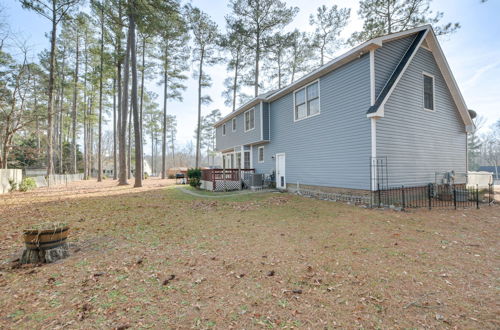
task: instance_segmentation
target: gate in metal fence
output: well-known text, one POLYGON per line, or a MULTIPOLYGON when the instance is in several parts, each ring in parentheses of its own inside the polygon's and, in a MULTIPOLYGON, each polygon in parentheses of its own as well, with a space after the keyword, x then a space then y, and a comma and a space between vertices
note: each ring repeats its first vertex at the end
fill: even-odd
POLYGON ((494 188, 491 183, 486 189, 480 189, 477 187, 467 187, 466 184, 444 184, 440 185, 434 184, 427 184, 429 185, 406 187, 404 186, 383 188, 378 185, 378 189, 372 192, 371 207, 388 207, 390 206, 399 207, 403 210, 407 208, 430 208, 445 207, 457 209, 458 208, 467 208, 474 207, 479 209, 480 204, 491 204, 494 200, 494 188))

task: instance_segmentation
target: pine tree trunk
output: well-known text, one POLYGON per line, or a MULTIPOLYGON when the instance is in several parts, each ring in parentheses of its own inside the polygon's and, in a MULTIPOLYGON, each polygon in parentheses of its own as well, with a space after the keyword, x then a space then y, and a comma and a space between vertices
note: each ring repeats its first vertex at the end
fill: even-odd
MULTIPOLYGON (((141 70, 142 68, 141 77, 141 83, 140 104, 140 118, 139 122, 141 135, 141 150, 144 150, 144 142, 142 138, 143 130, 143 108, 144 92, 145 70, 145 55, 146 41, 146 37, 144 36, 142 42, 143 40, 142 47, 142 65, 141 70)), ((144 173, 144 157, 142 155, 141 160, 141 168, 144 173)), ((143 172, 142 175, 143 180, 144 178, 144 174, 143 172)))
POLYGON ((91 119, 93 118, 94 100, 93 95, 90 100, 90 104, 88 120, 88 126, 89 134, 88 132, 89 140, 89 151, 87 154, 89 158, 88 163, 89 164, 88 169, 88 177, 92 179, 92 171, 94 168, 93 155, 94 157, 94 137, 93 124, 91 119))
POLYGON ((116 126, 117 148, 116 155, 117 159, 116 178, 119 179, 120 168, 121 164, 120 159, 120 151, 121 153, 120 144, 120 137, 122 129, 121 130, 122 118, 122 106, 123 98, 122 94, 123 90, 122 77, 123 73, 121 60, 119 60, 117 66, 117 122, 116 126))
MULTIPOLYGON (((120 147, 120 143, 122 116, 121 117, 122 109, 122 59, 121 55, 122 51, 121 44, 121 36, 120 38, 121 31, 121 27, 119 27, 120 32, 117 36, 116 41, 116 45, 115 49, 117 58, 116 61, 116 77, 117 99, 117 107, 116 111, 117 113, 117 117, 115 139, 117 139, 115 146, 114 159, 117 159, 117 155, 118 151, 116 147, 121 150, 120 147)), ((118 163, 116 163, 114 169, 114 173, 113 175, 115 180, 118 179, 118 174, 122 172, 119 168, 118 163)), ((119 1, 118 6, 119 20, 121 23, 122 19, 121 3, 119 1)), ((118 161, 121 164, 120 158, 118 161)))
POLYGON ((50 59, 49 70, 48 93, 47 122, 47 175, 53 175, 53 124, 52 120, 53 112, 54 85, 54 81, 56 54, 57 16, 56 1, 52 0, 52 23, 51 40, 50 59))
POLYGON ((255 95, 253 96, 257 97, 259 92, 259 71, 260 51, 260 36, 261 35, 257 34, 256 42, 255 55, 255 70, 254 85, 255 90, 254 93, 255 95))
POLYGON ((116 172, 117 170, 117 151, 116 149, 117 145, 116 136, 117 132, 116 127, 117 123, 116 122, 116 72, 113 78, 113 180, 116 180, 117 176, 116 172))
POLYGON ((168 64, 167 57, 167 48, 165 51, 165 57, 164 80, 164 85, 163 112, 162 135, 162 160, 161 175, 161 179, 165 179, 166 169, 166 146, 167 140, 166 142, 167 122, 167 97, 168 85, 167 81, 168 77, 167 68, 168 64))
MULTIPOLYGON (((85 101, 85 108, 83 112, 84 113, 83 120, 83 131, 84 135, 83 146, 83 163, 84 161, 83 167, 84 173, 83 171, 83 176, 84 180, 88 180, 88 173, 87 168, 88 164, 87 163, 88 158, 87 156, 88 148, 87 139, 88 141, 87 121, 87 102, 89 101, 85 101)), ((86 97, 85 100, 87 100, 86 97)))
POLYGON ((197 132, 196 154, 195 159, 195 168, 199 168, 200 164, 200 152, 201 130, 201 114, 202 94, 201 96, 202 90, 202 86, 203 68, 204 54, 204 50, 202 49, 200 56, 199 70, 198 89, 198 109, 197 132))
POLYGON ((103 82, 104 46, 104 5, 101 8, 101 37, 100 60, 99 95, 99 106, 98 141, 98 168, 97 181, 100 182, 102 181, 102 114, 103 108, 102 110, 103 92, 103 82))
POLYGON ((132 137, 131 133, 132 127, 132 116, 133 108, 132 110, 132 105, 131 103, 129 111, 128 126, 128 133, 127 138, 128 136, 127 163, 127 169, 128 169, 127 173, 127 177, 130 181, 131 177, 131 169, 132 169, 131 165, 131 161, 132 155, 131 157, 132 147, 132 137))
POLYGON ((232 109, 233 113, 236 109, 236 101, 238 82, 238 71, 240 59, 239 60, 240 55, 240 51, 238 50, 235 62, 235 70, 233 82, 233 86, 232 109))
POLYGON ((72 118, 72 147, 71 154, 72 152, 71 161, 72 173, 75 174, 77 173, 77 152, 76 137, 77 115, 77 95, 78 87, 79 53, 79 35, 77 29, 76 51, 74 81, 73 101, 72 118))
POLYGON ((63 174, 64 170, 63 151, 63 132, 64 126, 63 122, 64 102, 64 98, 65 76, 65 59, 66 49, 64 46, 63 53, 62 67, 61 70, 62 74, 61 91, 60 103, 59 112, 59 139, 58 143, 59 147, 59 174, 63 174))
POLYGON ((151 166, 152 174, 154 174, 155 173, 154 168, 154 133, 155 132, 151 131, 151 166))
POLYGON ((142 166, 141 129, 139 113, 138 98, 137 66, 136 46, 135 19, 135 11, 129 17, 130 22, 131 36, 131 56, 132 78, 132 91, 131 100, 133 112, 134 128, 135 152, 135 178, 134 187, 142 187, 142 179, 143 175, 142 166))
POLYGON ((176 166, 175 157, 175 146, 174 133, 174 129, 172 126, 171 131, 171 139, 172 157, 172 166, 174 167, 176 166))
POLYGON ((84 163, 84 180, 89 179, 88 174, 88 117, 89 99, 87 96, 87 83, 88 79, 87 75, 88 71, 88 32, 86 29, 85 34, 85 40, 84 55, 85 53, 84 62, 85 60, 84 67, 84 101, 85 107, 83 112, 84 114, 83 123, 84 139, 83 143, 84 151, 83 159, 84 163))
POLYGON ((124 61, 123 78, 121 108, 120 112, 121 120, 119 132, 119 162, 120 166, 119 171, 119 185, 128 185, 127 177, 128 179, 127 171, 126 138, 126 133, 128 114, 128 99, 129 77, 129 71, 130 67, 129 63, 131 46, 130 41, 130 30, 128 34, 127 41, 126 52, 124 61))

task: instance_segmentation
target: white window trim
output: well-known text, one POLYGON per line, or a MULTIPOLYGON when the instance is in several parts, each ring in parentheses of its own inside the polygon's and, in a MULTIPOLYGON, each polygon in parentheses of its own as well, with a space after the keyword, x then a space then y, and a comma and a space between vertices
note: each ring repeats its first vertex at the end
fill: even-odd
POLYGON ((306 85, 303 86, 293 91, 293 110, 292 114, 293 116, 294 122, 297 122, 302 120, 311 118, 321 114, 321 99, 320 84, 320 80, 319 78, 315 80, 306 85), (317 83, 318 83, 318 102, 319 110, 317 114, 307 116, 303 118, 297 119, 295 117, 295 107, 296 109, 295 102, 295 94, 299 91, 303 89, 305 89, 306 105, 306 111, 307 109, 307 101, 308 103, 307 96, 307 88, 310 84, 311 85, 317 83))
POLYGON ((251 108, 253 109, 250 109, 244 112, 243 117, 244 132, 246 133, 247 132, 254 130, 256 125, 255 124, 255 119, 256 121, 255 114, 255 108, 251 108), (246 127, 246 113, 251 112, 249 111, 254 111, 254 123, 253 128, 247 130, 246 127))
POLYGON ((435 90, 436 80, 434 75, 424 71, 422 73, 422 94, 423 108, 425 111, 434 112, 436 111, 435 92, 435 90), (431 109, 425 108, 425 91, 424 76, 427 76, 432 78, 432 84, 433 92, 432 96, 433 106, 434 109, 431 109))
POLYGON ((264 158, 265 158, 264 154, 265 150, 264 151, 264 146, 259 146, 258 148, 258 152, 257 157, 258 155, 257 159, 258 157, 258 163, 264 163, 264 158), (260 152, 261 148, 263 150, 262 153, 262 160, 260 160, 260 152))
POLYGON ((227 128, 225 122, 222 126, 222 136, 226 136, 227 130, 227 128))
POLYGON ((237 122, 236 116, 235 118, 232 118, 231 122, 232 128, 232 132, 235 132, 236 130, 236 125, 235 125, 237 122))

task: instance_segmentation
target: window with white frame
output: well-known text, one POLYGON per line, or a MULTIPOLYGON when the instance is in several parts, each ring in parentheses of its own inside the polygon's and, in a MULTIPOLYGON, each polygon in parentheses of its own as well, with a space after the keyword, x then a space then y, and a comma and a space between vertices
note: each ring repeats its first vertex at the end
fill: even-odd
POLYGON ((424 103, 424 109, 434 111, 435 106, 434 103, 434 77, 431 75, 423 73, 423 81, 424 103))
POLYGON ((236 118, 233 118, 232 121, 232 130, 233 132, 236 131, 236 118))
POLYGON ((264 146, 260 146, 259 148, 258 146, 258 161, 259 163, 263 163, 264 161, 264 146))
POLYGON ((320 113, 319 92, 319 82, 317 81, 309 85, 294 92, 294 101, 295 106, 294 113, 294 117, 296 121, 299 120, 316 115, 320 113))
POLYGON ((222 127, 222 135, 225 136, 226 134, 226 124, 223 124, 222 127))
POLYGON ((251 109, 251 110, 246 111, 244 115, 245 123, 245 131, 253 130, 255 127, 255 109, 251 109))

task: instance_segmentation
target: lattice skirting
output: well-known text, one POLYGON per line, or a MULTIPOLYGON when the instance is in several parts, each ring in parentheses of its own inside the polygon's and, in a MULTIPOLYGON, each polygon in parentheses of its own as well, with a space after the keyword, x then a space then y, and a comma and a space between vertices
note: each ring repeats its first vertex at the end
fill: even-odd
POLYGON ((238 181, 225 180, 227 181, 220 180, 216 180, 215 183, 215 187, 214 191, 223 191, 227 190, 228 191, 235 190, 239 190, 240 188, 241 183, 238 179, 238 181))

